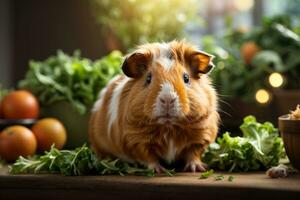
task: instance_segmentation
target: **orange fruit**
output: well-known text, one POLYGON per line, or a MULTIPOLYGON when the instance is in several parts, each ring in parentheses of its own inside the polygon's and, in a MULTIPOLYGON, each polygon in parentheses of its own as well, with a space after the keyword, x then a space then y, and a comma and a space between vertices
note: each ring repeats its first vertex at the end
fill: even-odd
POLYGON ((9 161, 14 161, 20 156, 21 156, 25 157, 34 155, 36 151, 37 146, 37 142, 35 137, 31 130, 23 126, 15 125, 16 126, 11 126, 6 128, 1 132, 0 137, 0 156, 6 160, 9 161))
POLYGON ((242 45, 240 50, 241 54, 241 55, 243 59, 246 64, 251 64, 252 60, 258 51, 259 52, 261 50, 259 46, 254 42, 252 41, 248 41, 250 42, 246 42, 242 45))
POLYGON ((51 149, 52 144, 54 144, 57 149, 62 149, 66 141, 67 136, 65 127, 63 125, 59 120, 52 118, 46 118, 38 121, 32 128, 33 133, 36 137, 38 145, 38 150, 41 151, 47 151, 51 149))
POLYGON ((35 96, 30 93, 30 92, 23 90, 17 90, 19 91, 14 91, 4 96, 1 102, 1 107, 2 113, 4 118, 9 119, 19 119, 34 118, 38 118, 39 114, 39 104, 35 96))

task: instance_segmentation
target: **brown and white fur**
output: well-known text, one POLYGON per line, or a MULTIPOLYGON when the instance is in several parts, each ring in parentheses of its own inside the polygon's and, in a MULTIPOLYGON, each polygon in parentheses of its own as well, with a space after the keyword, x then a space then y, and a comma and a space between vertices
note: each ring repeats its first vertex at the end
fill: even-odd
POLYGON ((171 163, 180 159, 186 163, 185 170, 194 172, 206 170, 206 166, 200 159, 203 152, 208 145, 215 140, 217 134, 219 117, 217 110, 217 96, 206 73, 210 71, 213 66, 211 62, 212 56, 197 49, 185 42, 174 41, 169 43, 153 43, 140 46, 124 60, 122 67, 124 74, 116 77, 101 91, 99 99, 94 106, 90 122, 89 135, 92 146, 100 156, 115 156, 122 159, 141 163, 158 172, 165 171, 164 167, 160 164, 159 159, 171 163))

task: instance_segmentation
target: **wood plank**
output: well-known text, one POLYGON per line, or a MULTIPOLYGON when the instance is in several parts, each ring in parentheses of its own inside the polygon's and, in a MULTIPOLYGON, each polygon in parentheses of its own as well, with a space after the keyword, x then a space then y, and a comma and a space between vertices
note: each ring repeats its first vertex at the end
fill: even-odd
POLYGON ((232 183, 227 180, 229 173, 222 173, 226 178, 221 181, 215 181, 213 177, 206 179, 198 179, 199 174, 185 173, 179 173, 172 177, 167 177, 163 176, 155 177, 127 176, 123 177, 119 176, 87 176, 69 177, 58 175, 50 174, 34 175, 11 175, 7 173, 7 169, 0 170, 0 199, 44 199, 93 199, 140 199, 144 200, 149 199, 244 199, 268 199, 272 196, 272 199, 300 199, 300 174, 291 175, 287 178, 275 179, 268 178, 263 172, 251 173, 239 173, 229 174, 235 177, 232 183))

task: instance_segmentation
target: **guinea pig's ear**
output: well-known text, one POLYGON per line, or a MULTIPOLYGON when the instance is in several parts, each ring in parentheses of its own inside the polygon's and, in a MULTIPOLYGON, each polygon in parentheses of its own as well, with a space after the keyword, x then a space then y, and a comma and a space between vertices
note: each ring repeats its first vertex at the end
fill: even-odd
POLYGON ((151 59, 151 55, 150 52, 140 53, 142 52, 134 52, 125 58, 124 63, 123 61, 122 69, 125 75, 132 78, 138 78, 143 75, 147 68, 151 59))
POLYGON ((189 51, 185 53, 185 59, 193 74, 195 78, 200 78, 201 73, 202 74, 205 74, 211 71, 214 66, 212 62, 212 60, 214 57, 214 56, 201 51, 189 51))

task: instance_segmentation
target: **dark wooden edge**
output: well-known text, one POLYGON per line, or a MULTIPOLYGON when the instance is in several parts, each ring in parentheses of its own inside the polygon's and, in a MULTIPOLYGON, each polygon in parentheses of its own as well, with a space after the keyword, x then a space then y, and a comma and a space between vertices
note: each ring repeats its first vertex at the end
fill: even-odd
POLYGON ((232 186, 217 184, 207 184, 179 183, 156 183, 144 181, 135 180, 128 181, 128 179, 120 179, 114 180, 111 176, 103 177, 69 177, 50 175, 19 177, 21 176, 1 176, 0 183, 0 199, 37 199, 50 200, 67 199, 97 199, 101 200, 110 199, 140 199, 144 200, 149 199, 205 199, 241 199, 245 200, 250 199, 268 199, 272 196, 272 200, 277 199, 299 199, 300 195, 300 191, 277 188, 261 188, 253 186, 232 186))

